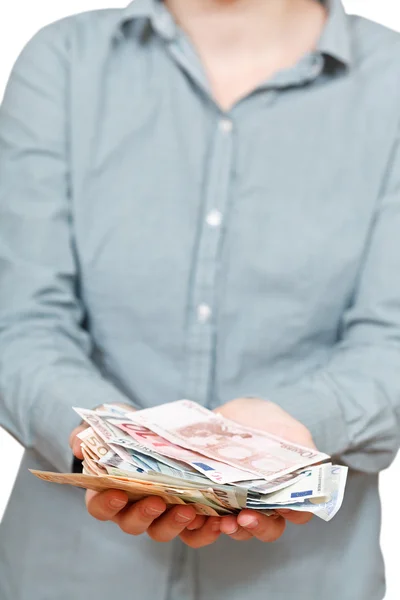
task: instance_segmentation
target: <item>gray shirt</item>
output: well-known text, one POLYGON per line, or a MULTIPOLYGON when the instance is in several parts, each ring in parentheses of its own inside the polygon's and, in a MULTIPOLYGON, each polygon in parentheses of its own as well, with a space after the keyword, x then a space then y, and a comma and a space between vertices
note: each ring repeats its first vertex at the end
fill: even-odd
POLYGON ((389 465, 399 447, 400 387, 400 151, 398 146, 400 107, 400 39, 397 34, 360 18, 346 16, 339 0, 329 2, 329 19, 315 52, 268 80, 224 114, 214 102, 201 65, 191 44, 158 0, 137 0, 126 9, 86 13, 46 27, 25 47, 11 75, 0 114, 0 422, 28 448, 0 532, 0 596, 2 600, 103 600, 120 597, 147 600, 245 600, 300 598, 310 600, 381 600, 384 595, 384 573, 379 544, 380 510, 377 473, 389 465), (98 523, 86 514, 82 491, 41 483, 28 474, 28 467, 69 470, 72 462, 67 437, 78 421, 71 408, 123 400, 145 407, 186 397, 211 408, 242 395, 257 395, 279 404, 309 428, 319 448, 351 468, 343 509, 329 525, 316 519, 305 527, 290 526, 276 544, 237 543, 224 536, 214 545, 195 552, 177 542, 165 545, 125 535, 112 523, 98 523))

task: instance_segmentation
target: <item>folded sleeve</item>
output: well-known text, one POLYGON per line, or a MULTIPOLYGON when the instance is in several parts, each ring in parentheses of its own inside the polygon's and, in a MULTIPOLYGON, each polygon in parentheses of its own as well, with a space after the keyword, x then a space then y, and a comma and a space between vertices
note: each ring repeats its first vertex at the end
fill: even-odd
POLYGON ((69 433, 80 421, 71 408, 75 405, 90 408, 106 402, 131 402, 103 378, 90 359, 92 350, 90 338, 82 326, 85 316, 79 297, 70 200, 71 196, 68 151, 69 44, 66 21, 44 29, 31 40, 21 54, 12 72, 0 111, 0 423, 26 447, 34 448, 59 470, 70 470, 72 459, 68 443, 69 433))
POLYGON ((389 466, 396 455, 400 444, 400 145, 397 141, 382 195, 374 217, 353 303, 343 318, 342 337, 325 365, 292 385, 271 391, 270 399, 276 402, 309 428, 318 447, 329 454, 340 457, 350 468, 371 473, 376 473, 389 466))

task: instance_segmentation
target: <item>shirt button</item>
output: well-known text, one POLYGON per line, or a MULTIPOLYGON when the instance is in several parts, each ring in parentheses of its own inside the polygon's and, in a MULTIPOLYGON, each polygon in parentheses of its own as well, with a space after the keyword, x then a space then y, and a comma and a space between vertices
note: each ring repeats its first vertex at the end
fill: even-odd
POLYGON ((217 210, 213 210, 208 213, 208 214, 206 218, 206 221, 209 226, 214 227, 216 228, 220 226, 222 222, 222 213, 217 210))
POLYGON ((211 309, 208 305, 204 304, 202 304, 198 306, 197 311, 198 321, 201 323, 206 323, 210 318, 212 313, 211 309))
POLYGON ((222 119, 219 123, 220 130, 224 133, 226 134, 231 132, 233 128, 233 124, 231 120, 227 119, 222 119))

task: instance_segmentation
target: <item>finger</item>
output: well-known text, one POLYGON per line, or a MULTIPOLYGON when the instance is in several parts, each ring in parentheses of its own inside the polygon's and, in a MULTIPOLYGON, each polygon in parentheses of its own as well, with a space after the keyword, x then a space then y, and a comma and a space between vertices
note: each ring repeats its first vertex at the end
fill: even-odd
POLYGON ((221 519, 220 528, 221 532, 227 535, 233 539, 237 541, 245 541, 252 538, 253 536, 250 532, 240 527, 237 521, 237 517, 233 515, 229 515, 221 519))
POLYGON ((69 440, 69 444, 74 454, 78 459, 82 460, 83 456, 81 448, 81 440, 76 436, 87 428, 89 425, 83 424, 74 429, 71 434, 69 440))
POLYGON ((230 515, 228 516, 222 517, 220 523, 220 529, 221 533, 223 533, 227 535, 231 535, 236 534, 236 533, 239 529, 240 526, 238 525, 237 518, 235 515, 230 515))
POLYGON ((192 548, 200 548, 211 544, 215 542, 221 534, 220 527, 220 517, 208 517, 205 523, 201 529, 193 531, 184 530, 180 535, 181 540, 187 545, 192 548))
POLYGON ((196 518, 188 525, 186 529, 190 531, 198 530, 199 529, 205 524, 206 520, 206 516, 202 515, 196 515, 196 518))
POLYGON ((285 527, 285 520, 283 517, 275 518, 259 514, 251 510, 243 510, 238 517, 238 524, 255 537, 261 541, 266 542, 274 542, 283 534, 285 527))
POLYGON ((128 504, 128 498, 125 492, 118 490, 109 490, 102 492, 95 492, 91 490, 87 490, 86 495, 86 506, 89 514, 98 520, 103 521, 111 520, 128 504))
POLYGON ((152 526, 153 522, 157 519, 166 511, 167 507, 164 501, 160 498, 155 496, 146 498, 128 506, 114 517, 113 521, 118 524, 122 531, 130 535, 140 535, 147 531, 152 526))
POLYGON ((196 516, 195 508, 191 506, 181 505, 177 505, 172 508, 164 515, 151 524, 147 532, 152 539, 159 542, 168 542, 176 537, 195 520, 196 516))
POLYGON ((253 534, 240 527, 239 527, 236 533, 230 535, 229 537, 234 540, 237 541, 247 541, 254 538, 253 534))
POLYGON ((278 509, 276 512, 278 513, 288 521, 297 525, 302 525, 307 523, 312 520, 314 515, 312 513, 306 512, 295 511, 288 509, 278 509))
POLYGON ((231 516, 222 517, 220 527, 221 533, 228 535, 232 539, 239 541, 245 541, 253 537, 252 533, 242 528, 238 523, 236 516, 233 515, 231 516))

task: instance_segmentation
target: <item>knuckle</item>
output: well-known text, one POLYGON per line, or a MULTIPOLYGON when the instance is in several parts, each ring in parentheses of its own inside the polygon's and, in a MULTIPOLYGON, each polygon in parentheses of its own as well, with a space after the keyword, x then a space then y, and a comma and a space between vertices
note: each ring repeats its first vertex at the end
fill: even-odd
POLYGON ((181 540, 184 544, 192 549, 196 549, 196 546, 193 540, 187 539, 182 537, 181 540))
POLYGON ((90 516, 91 516, 97 520, 101 521, 105 521, 109 520, 109 518, 107 514, 98 506, 93 502, 89 502, 87 509, 90 516))
POLYGON ((158 530, 154 531, 150 528, 147 531, 148 536, 154 541, 155 541, 159 543, 166 543, 172 541, 172 540, 175 536, 172 534, 168 534, 164 532, 162 532, 158 530))
POLYGON ((191 539, 186 541, 185 543, 191 548, 193 549, 197 549, 201 548, 203 545, 207 545, 199 539, 195 538, 196 539, 191 539))
POLYGON ((154 540, 163 543, 171 541, 177 536, 179 532, 178 532, 171 527, 170 520, 164 520, 160 522, 150 525, 147 531, 150 537, 154 540))
POLYGON ((201 535, 197 532, 185 532, 179 535, 180 539, 189 547, 193 549, 197 549, 201 548, 204 544, 204 542, 201 535))
POLYGON ((118 524, 121 531, 125 534, 133 536, 136 536, 143 532, 138 531, 130 526, 128 523, 123 522, 118 524))
POLYGON ((90 497, 86 497, 86 506, 88 514, 98 520, 106 520, 102 517, 104 517, 103 512, 101 509, 99 496, 94 496, 90 497))
POLYGON ((138 521, 149 524, 151 523, 153 519, 151 518, 147 512, 147 507, 145 503, 143 502, 139 502, 136 506, 134 510, 135 511, 135 515, 138 521))
POLYGON ((238 541, 246 541, 252 538, 254 536, 253 535, 245 531, 239 531, 239 532, 230 536, 233 540, 238 541))
POLYGON ((296 525, 302 525, 308 523, 313 517, 313 515, 309 513, 294 512, 290 515, 286 517, 288 521, 296 525))
POLYGON ((275 525, 274 529, 270 532, 270 536, 268 541, 273 542, 277 541, 282 535, 285 529, 286 525, 286 524, 283 518, 280 523, 275 521, 275 525))
POLYGON ((81 448, 81 444, 79 439, 74 439, 71 448, 75 456, 80 452, 81 448))
POLYGON ((144 512, 145 508, 142 504, 138 503, 132 507, 125 513, 120 515, 118 519, 118 523, 120 528, 123 532, 127 534, 136 536, 141 534, 145 532, 151 524, 151 519, 147 518, 144 512))
POLYGON ((117 522, 118 522, 119 527, 123 533, 134 536, 139 535, 143 532, 137 524, 132 517, 125 517, 123 518, 119 518, 117 522))
POLYGON ((300 514, 301 515, 291 515, 290 518, 287 519, 288 521, 298 525, 299 525, 306 521, 305 520, 304 516, 300 514))
POLYGON ((265 542, 273 542, 280 538, 285 528, 285 523, 282 518, 282 522, 276 521, 267 524, 261 527, 255 531, 255 536, 259 539, 265 542))
POLYGON ((310 515, 306 514, 299 520, 299 523, 300 525, 309 523, 312 520, 313 516, 314 515, 310 515))

